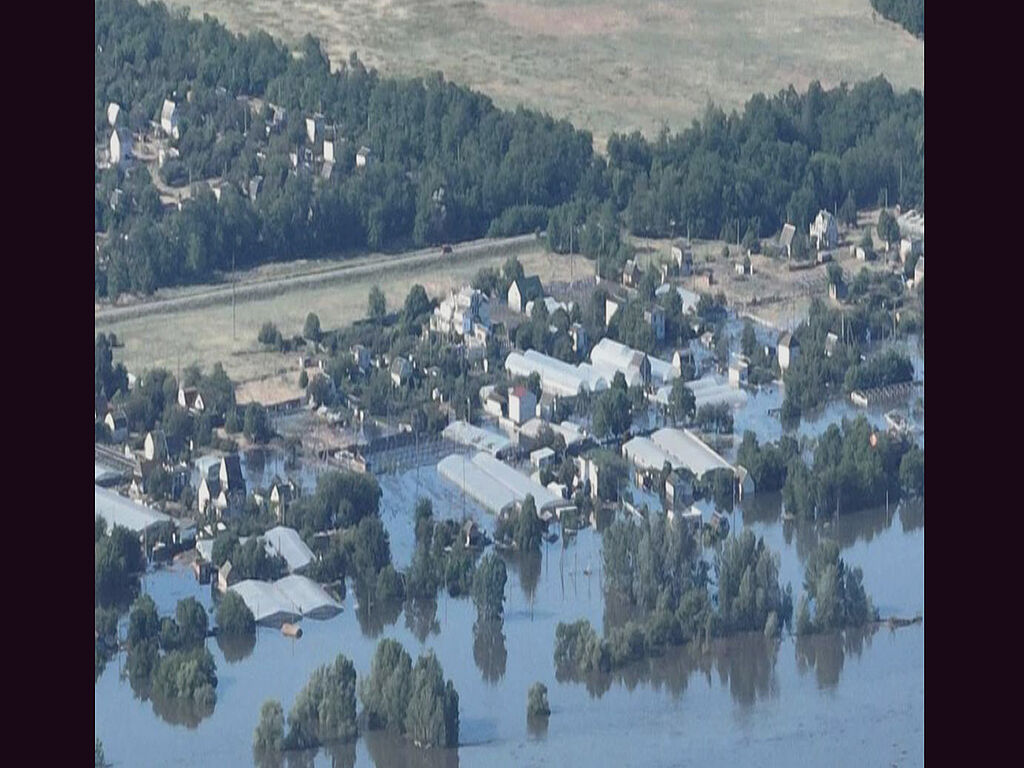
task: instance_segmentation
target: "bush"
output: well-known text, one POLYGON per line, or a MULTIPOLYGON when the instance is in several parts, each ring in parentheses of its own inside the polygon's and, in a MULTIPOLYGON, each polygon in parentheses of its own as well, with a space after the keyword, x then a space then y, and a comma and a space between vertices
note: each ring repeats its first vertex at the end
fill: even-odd
POLYGON ((253 751, 258 755, 266 755, 278 753, 284 748, 284 732, 285 720, 282 706, 279 701, 269 700, 262 705, 259 724, 255 730, 253 740, 253 751))
POLYGON ((307 316, 304 324, 303 337, 308 340, 315 341, 320 341, 322 334, 321 329, 320 320, 317 314, 310 312, 307 316))
POLYGON ((545 717, 549 716, 551 712, 547 696, 547 689, 545 685, 539 682, 535 682, 529 689, 528 696, 527 716, 530 718, 539 717, 545 717))

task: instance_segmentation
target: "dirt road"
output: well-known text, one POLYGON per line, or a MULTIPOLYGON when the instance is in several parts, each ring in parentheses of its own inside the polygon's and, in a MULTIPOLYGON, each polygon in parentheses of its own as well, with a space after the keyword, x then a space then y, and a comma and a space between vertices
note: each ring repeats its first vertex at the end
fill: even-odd
POLYGON ((279 295, 298 289, 323 286, 359 275, 365 275, 383 271, 450 261, 459 263, 493 255, 498 251, 512 255, 538 246, 538 238, 533 233, 509 238, 476 240, 455 245, 451 254, 443 254, 439 246, 394 255, 378 254, 353 259, 347 262, 333 262, 328 266, 282 275, 268 276, 255 269, 234 283, 201 288, 178 295, 156 297, 126 306, 96 305, 95 323, 110 323, 157 314, 170 314, 220 304, 231 299, 233 288, 236 302, 279 295))

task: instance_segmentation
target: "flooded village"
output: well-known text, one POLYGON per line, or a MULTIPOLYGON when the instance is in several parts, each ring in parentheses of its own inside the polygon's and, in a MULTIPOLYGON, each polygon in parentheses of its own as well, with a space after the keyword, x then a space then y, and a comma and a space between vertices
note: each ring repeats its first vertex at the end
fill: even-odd
MULTIPOLYGON (((698 288, 689 244, 678 241, 643 273, 631 262, 620 280, 550 286, 513 273, 504 297, 466 286, 424 307, 414 350, 402 356, 381 352, 373 337, 401 316, 356 331, 370 344, 306 339, 280 400, 263 403, 268 439, 215 426, 205 449, 155 427, 144 434, 131 431, 122 406, 97 415, 110 435, 96 446, 96 512, 109 529, 121 525, 140 537, 148 561, 138 587, 165 616, 184 598, 194 597, 212 619, 226 593, 240 595, 258 626, 250 640, 221 637, 213 620, 205 644, 216 661, 216 706, 171 706, 133 687, 125 675, 128 611, 118 619, 118 642, 96 674, 97 730, 109 754, 130 753, 138 733, 172 763, 246 762, 263 700, 291 701, 312 670, 342 651, 365 671, 378 640, 392 636, 410 648, 433 649, 460 692, 459 748, 419 751, 389 732, 371 732, 354 743, 289 755, 313 764, 521 764, 538 758, 664 761, 658 741, 670 734, 721 760, 767 758, 786 735, 785 754, 813 763, 835 755, 829 721, 846 723, 850 763, 920 758, 923 697, 923 623, 895 630, 884 619, 919 621, 923 608, 923 499, 909 492, 864 509, 787 509, 781 484, 761 467, 744 467, 744 443, 774 444, 788 436, 812 466, 816 443, 835 425, 865 419, 872 446, 880 437, 923 448, 923 341, 917 333, 878 338, 844 341, 864 362, 897 353, 913 368, 904 381, 837 391, 785 424, 785 370, 804 356, 830 357, 843 342, 833 333, 815 350, 807 321, 787 331, 754 322, 698 288), (881 623, 803 636, 791 622, 777 637, 748 631, 691 641, 584 679, 560 674, 551 656, 557 625, 583 619, 606 633, 638 613, 606 583, 602 534, 616 522, 658 517, 692 532, 711 571, 724 541, 750 530, 778 556, 778 581, 799 591, 806 564, 823 539, 837 541, 845 561, 860 568, 881 623), (452 521, 457 553, 496 551, 509 565, 503 620, 494 626, 476 623, 469 597, 443 582, 433 596, 383 599, 321 566, 343 529, 336 517, 317 528, 299 508, 331 473, 372 475, 393 568, 408 578, 418 554, 416 504, 428 499, 435 522, 452 521), (269 579, 245 572, 214 549, 233 535, 239 553, 251 538, 282 567, 269 579), (528 496, 544 535, 535 551, 521 551, 501 522, 522 513, 528 496), (545 682, 553 711, 543 725, 522 721, 520 705, 532 680, 545 682), (615 313, 626 312, 664 357, 613 340, 615 313), (627 747, 605 737, 615 722, 640 716, 629 732, 648 735, 627 747), (898 711, 881 716, 864 707, 887 685, 898 711), (559 357, 543 352, 545 337, 566 340, 559 357), (386 382, 380 405, 368 383, 386 382), (887 733, 867 746, 860 733, 887 733), (430 364, 441 354, 450 369, 430 364)), ((175 406, 198 422, 205 412, 204 387, 180 385, 175 406)), ((823 291, 816 312, 850 311, 823 291)))

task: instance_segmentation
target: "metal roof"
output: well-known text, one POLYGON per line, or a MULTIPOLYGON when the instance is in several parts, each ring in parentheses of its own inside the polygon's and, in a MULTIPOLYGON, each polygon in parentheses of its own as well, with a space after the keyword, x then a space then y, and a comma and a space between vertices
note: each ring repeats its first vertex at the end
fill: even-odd
POLYGON ((674 469, 680 463, 647 437, 636 437, 623 444, 622 449, 623 455, 639 468, 645 470, 661 470, 667 461, 674 469))
POLYGON ((461 420, 450 423, 442 432, 443 437, 449 440, 481 450, 496 456, 511 448, 511 442, 507 437, 478 427, 461 420))
POLYGON ((342 610, 342 606, 336 601, 320 586, 311 580, 303 576, 292 574, 272 583, 249 579, 237 583, 229 588, 242 597, 257 622, 272 625, 277 625, 304 617, 315 618, 329 618, 342 610))
POLYGON ((278 526, 267 531, 262 537, 268 554, 279 554, 287 561, 289 572, 294 573, 303 569, 314 559, 314 554, 301 538, 297 531, 292 528, 283 526, 278 526))
POLYGON ((723 468, 733 470, 732 466, 688 429, 663 428, 653 433, 650 438, 658 447, 675 459, 674 466, 685 466, 698 478, 708 471, 723 468))
POLYGON ((95 493, 95 514, 103 518, 111 530, 115 524, 136 532, 141 532, 161 524, 168 524, 174 522, 170 516, 120 495, 114 491, 94 485, 95 493))
POLYGON ((438 473, 476 501, 485 509, 496 515, 515 505, 516 497, 511 491, 493 480, 486 472, 472 462, 468 457, 452 454, 441 460, 437 466, 438 473))

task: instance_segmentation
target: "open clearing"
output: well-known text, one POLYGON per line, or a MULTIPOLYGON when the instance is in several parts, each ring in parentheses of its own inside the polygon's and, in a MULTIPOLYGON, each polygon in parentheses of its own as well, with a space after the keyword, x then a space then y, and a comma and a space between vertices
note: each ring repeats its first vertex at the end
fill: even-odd
MULTIPOLYGON (((416 262, 397 270, 383 262, 378 269, 358 271, 342 282, 326 284, 307 282, 284 293, 244 297, 236 300, 236 336, 232 339, 232 314, 230 291, 221 300, 184 311, 156 312, 115 320, 96 314, 95 331, 114 332, 125 345, 115 351, 115 361, 123 361, 130 372, 135 372, 158 366, 172 371, 196 361, 206 370, 219 361, 235 382, 261 379, 294 370, 298 376, 298 355, 264 351, 256 340, 259 328, 266 321, 274 322, 286 337, 301 333, 307 313, 318 313, 323 328, 329 330, 347 325, 367 315, 367 298, 371 286, 378 283, 385 295, 389 310, 400 308, 412 284, 421 283, 431 297, 438 297, 469 282, 482 266, 500 267, 512 250, 491 249, 445 262, 416 262)), ((546 253, 541 242, 533 248, 514 251, 528 274, 538 274, 544 283, 569 278, 569 257, 546 253)), ((594 275, 594 263, 577 256, 573 268, 575 278, 594 275)))
POLYGON ((873 12, 868 0, 826 0, 813 4, 791 0, 644 0, 614 4, 597 0, 277 0, 170 0, 170 6, 190 6, 193 19, 211 13, 234 31, 249 32, 261 28, 293 45, 309 32, 322 39, 332 62, 347 61, 351 51, 386 75, 418 75, 441 70, 447 79, 484 91, 505 109, 522 105, 543 110, 591 131, 600 150, 611 133, 638 130, 651 137, 663 126, 677 132, 702 115, 709 101, 728 109, 739 108, 756 92, 772 93, 792 85, 801 90, 817 78, 826 89, 843 81, 854 83, 883 73, 896 88, 924 88, 924 43, 873 12))

